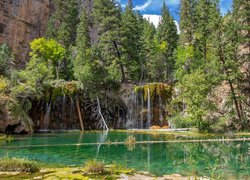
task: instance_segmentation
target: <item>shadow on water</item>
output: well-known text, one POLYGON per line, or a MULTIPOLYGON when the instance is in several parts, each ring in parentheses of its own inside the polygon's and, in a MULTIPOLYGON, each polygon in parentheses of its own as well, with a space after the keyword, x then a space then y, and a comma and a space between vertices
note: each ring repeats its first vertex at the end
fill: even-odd
POLYGON ((42 162, 48 164, 75 165, 81 165, 86 161, 92 159, 97 159, 109 163, 115 163, 120 164, 126 167, 133 168, 137 170, 148 171, 159 176, 166 174, 176 174, 206 176, 219 178, 244 179, 250 178, 250 148, 249 141, 221 142, 212 142, 207 141, 203 142, 199 142, 161 143, 163 142, 147 143, 148 142, 158 140, 166 140, 165 135, 155 136, 148 134, 133 133, 133 135, 138 143, 134 144, 132 148, 124 144, 108 143, 111 142, 123 142, 131 133, 125 132, 110 132, 104 131, 102 132, 80 132, 64 133, 35 135, 24 138, 18 138, 11 142, 7 143, 0 148, 0 156, 19 157, 24 157, 42 162), (67 147, 62 145, 67 143, 67 147), (37 148, 35 145, 39 145, 37 148))

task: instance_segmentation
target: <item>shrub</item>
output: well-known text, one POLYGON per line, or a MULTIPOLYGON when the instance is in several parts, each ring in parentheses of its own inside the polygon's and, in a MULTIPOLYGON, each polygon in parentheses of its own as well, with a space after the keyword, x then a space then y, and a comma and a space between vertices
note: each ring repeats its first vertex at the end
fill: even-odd
POLYGON ((126 144, 135 144, 136 142, 136 138, 132 135, 131 135, 123 142, 126 144))
POLYGON ((104 172, 105 171, 105 167, 104 163, 96 161, 97 160, 90 160, 89 162, 88 160, 85 164, 85 165, 84 169, 86 173, 95 173, 100 174, 104 172))
POLYGON ((28 160, 27 159, 9 158, 4 158, 0 159, 0 171, 5 172, 36 172, 40 169, 37 162, 28 160))

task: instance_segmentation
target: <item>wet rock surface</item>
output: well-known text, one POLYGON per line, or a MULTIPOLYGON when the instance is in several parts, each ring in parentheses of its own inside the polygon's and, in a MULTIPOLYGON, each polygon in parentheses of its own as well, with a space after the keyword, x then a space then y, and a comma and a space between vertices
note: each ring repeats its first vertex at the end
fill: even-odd
POLYGON ((12 133, 16 134, 23 133, 32 133, 33 131, 33 125, 32 121, 27 114, 21 111, 19 113, 19 108, 11 99, 7 98, 1 98, 0 101, 0 132, 3 133, 12 133))

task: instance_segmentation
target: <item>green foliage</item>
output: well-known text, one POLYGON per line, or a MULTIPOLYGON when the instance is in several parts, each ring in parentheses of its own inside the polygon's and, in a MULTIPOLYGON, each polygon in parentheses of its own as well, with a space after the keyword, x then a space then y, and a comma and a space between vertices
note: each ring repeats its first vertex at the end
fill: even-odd
POLYGON ((127 69, 129 78, 135 81, 137 81, 140 79, 141 67, 140 51, 141 51, 142 42, 138 40, 141 38, 142 31, 141 33, 141 23, 143 23, 140 16, 134 11, 133 10, 133 5, 132 1, 129 1, 122 16, 121 35, 122 33, 122 63, 126 68, 127 69))
POLYGON ((194 35, 194 25, 195 27, 194 18, 194 8, 195 1, 193 0, 183 0, 181 1, 180 16, 180 32, 181 30, 180 39, 180 43, 183 45, 191 45, 193 42, 194 38, 193 33, 194 35))
POLYGON ((116 1, 112 0, 113 1, 107 0, 94 0, 94 6, 93 15, 95 24, 97 27, 99 38, 97 46, 97 53, 94 59, 99 61, 104 67, 107 71, 107 76, 105 79, 115 82, 119 79, 124 81, 126 77, 125 76, 124 68, 123 66, 121 52, 122 47, 121 46, 121 38, 120 34, 121 24, 121 12, 119 7, 116 1), (122 74, 122 79, 120 78, 122 74))
POLYGON ((165 79, 169 81, 173 79, 172 72, 173 74, 174 62, 175 64, 174 59, 173 53, 177 46, 178 40, 177 28, 174 22, 174 20, 164 2, 161 13, 162 17, 158 28, 157 29, 157 39, 159 43, 160 49, 162 51, 155 53, 159 56, 156 57, 161 61, 157 62, 157 63, 161 64, 164 68, 165 72, 161 72, 164 74, 162 80, 166 80, 165 79), (166 63, 161 63, 164 62, 166 63))
MULTIPOLYGON (((187 124, 196 127, 200 129, 203 129, 207 124, 205 119, 204 121, 204 118, 210 110, 212 108, 212 104, 210 102, 208 98, 208 95, 211 89, 211 85, 208 79, 207 80, 208 77, 202 69, 198 69, 195 71, 193 71, 189 74, 184 75, 183 77, 178 84, 177 88, 180 89, 180 92, 175 100, 175 102, 184 102, 186 108, 184 109, 185 113, 187 113, 184 117, 187 122, 187 124)), ((180 124, 185 124, 181 122, 180 122, 180 124)))
POLYGON ((58 80, 55 80, 50 82, 50 87, 51 87, 53 92, 52 93, 53 97, 56 97, 54 98, 61 96, 66 95, 70 96, 76 94, 79 90, 79 83, 76 81, 66 81, 62 79, 58 80))
POLYGON ((36 172, 40 170, 38 163, 34 161, 27 160, 27 159, 9 158, 3 158, 1 159, 0 160, 0 171, 5 172, 36 172))
MULTIPOLYGON (((59 74, 62 67, 62 64, 65 57, 66 51, 61 45, 54 40, 52 39, 46 40, 48 39, 43 38, 39 38, 34 40, 30 43, 31 49, 32 50, 30 53, 31 59, 35 59, 43 61, 45 61, 41 63, 45 63, 48 65, 47 66, 51 64, 53 69, 54 74, 58 80, 59 78, 59 74)), ((34 63, 36 62, 31 62, 34 63)))
POLYGON ((34 39, 30 44, 31 50, 30 55, 32 58, 36 58, 37 57, 41 58, 45 61, 53 61, 51 62, 55 64, 57 63, 64 58, 66 52, 64 48, 53 39, 48 39, 48 40, 43 37, 42 38, 34 39))
POLYGON ((66 47, 70 47, 70 45, 74 45, 76 37, 76 28, 79 21, 78 16, 78 4, 77 0, 63 0, 65 1, 57 0, 53 0, 53 2, 55 6, 55 10, 51 16, 48 22, 47 32, 46 33, 48 38, 50 38, 54 39, 62 44, 66 47))
POLYGON ((23 99, 31 98, 32 99, 38 99, 42 97, 44 89, 48 86, 50 80, 52 80, 54 76, 53 77, 52 71, 53 73, 52 67, 41 59, 39 58, 32 58, 28 64, 25 70, 23 70, 18 73, 19 81, 17 85, 12 88, 12 94, 16 97, 23 99))
POLYGON ((4 93, 4 94, 8 92, 9 88, 9 86, 10 84, 8 79, 3 77, 3 76, 0 75, 0 93, 4 93))
POLYGON ((10 77, 12 69, 14 62, 14 57, 9 48, 7 45, 8 44, 0 44, 0 75, 10 77))
POLYGON ((149 83, 142 86, 135 86, 134 91, 138 93, 141 92, 143 94, 144 100, 145 101, 147 101, 148 95, 148 91, 149 89, 150 96, 153 101, 154 98, 161 97, 163 103, 170 102, 172 97, 172 90, 173 92, 172 86, 167 84, 161 83, 149 83))

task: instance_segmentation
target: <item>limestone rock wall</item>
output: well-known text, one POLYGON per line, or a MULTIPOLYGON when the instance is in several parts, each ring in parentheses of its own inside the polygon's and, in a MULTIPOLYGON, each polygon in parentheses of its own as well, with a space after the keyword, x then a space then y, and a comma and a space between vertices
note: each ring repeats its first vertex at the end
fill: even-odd
POLYGON ((47 23, 51 9, 52 9, 51 0, 0 0, 0 43, 6 42, 11 48, 16 56, 17 61, 18 65, 24 65, 24 60, 27 58, 29 50, 29 44, 33 39, 44 35, 46 28, 47 23))

